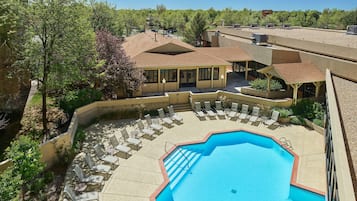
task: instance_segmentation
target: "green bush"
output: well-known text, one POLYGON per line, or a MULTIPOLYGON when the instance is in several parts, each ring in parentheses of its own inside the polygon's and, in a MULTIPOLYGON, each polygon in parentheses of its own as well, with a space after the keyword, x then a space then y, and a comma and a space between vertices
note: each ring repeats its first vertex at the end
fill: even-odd
MULTIPOLYGON (((254 80, 250 82, 249 81, 250 86, 255 89, 265 91, 267 90, 268 83, 267 79, 260 79, 258 78, 254 80)), ((270 82, 270 90, 275 91, 273 90, 278 90, 282 89, 282 86, 279 81, 275 80, 272 79, 270 82)))
POLYGON ((317 102, 315 102, 309 99, 304 99, 300 101, 296 104, 296 105, 292 107, 293 113, 296 115, 298 115, 308 119, 312 121, 314 119, 318 119, 322 121, 324 116, 325 111, 324 110, 321 104, 317 102))
POLYGON ((283 108, 275 108, 272 110, 278 111, 280 113, 279 117, 284 118, 291 116, 293 113, 291 109, 283 108))
POLYGON ((73 114, 74 110, 82 106, 92 103, 92 102, 100 100, 102 96, 101 92, 97 90, 89 88, 85 88, 87 89, 83 89, 69 92, 65 95, 59 101, 60 108, 62 108, 65 112, 69 114, 73 114))
POLYGON ((297 125, 305 125, 305 122, 303 118, 299 116, 295 116, 290 119, 290 123, 297 125))
POLYGON ((15 175, 12 167, 8 167, 4 172, 0 174, 0 200, 19 200, 19 196, 23 182, 21 179, 21 175, 16 174, 15 175))
POLYGON ((313 123, 321 127, 323 127, 323 121, 320 119, 313 119, 313 123))

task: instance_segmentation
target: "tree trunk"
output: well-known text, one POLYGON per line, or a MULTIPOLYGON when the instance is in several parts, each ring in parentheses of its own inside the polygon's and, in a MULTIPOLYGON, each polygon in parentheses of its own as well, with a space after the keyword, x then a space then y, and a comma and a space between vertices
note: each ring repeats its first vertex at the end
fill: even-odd
POLYGON ((43 77, 41 90, 42 96, 42 119, 43 129, 44 141, 48 140, 47 139, 48 131, 47 123, 48 125, 47 114, 47 85, 49 66, 49 60, 46 49, 45 50, 44 56, 43 71, 43 77))

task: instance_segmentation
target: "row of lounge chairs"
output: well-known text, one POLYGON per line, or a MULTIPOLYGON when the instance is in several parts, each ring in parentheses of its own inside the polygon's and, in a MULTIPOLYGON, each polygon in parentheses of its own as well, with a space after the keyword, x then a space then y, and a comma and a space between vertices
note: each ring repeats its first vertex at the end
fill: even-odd
POLYGON ((198 118, 203 119, 207 116, 212 119, 212 118, 216 118, 216 116, 217 116, 222 119, 222 118, 226 118, 226 115, 229 119, 233 120, 238 118, 242 120, 247 120, 248 122, 252 122, 252 123, 261 121, 268 126, 270 126, 277 123, 279 116, 280 113, 277 111, 273 111, 270 118, 266 119, 261 118, 260 113, 260 108, 256 106, 252 106, 252 111, 253 112, 249 113, 249 105, 245 104, 242 104, 240 112, 238 110, 239 103, 234 102, 231 104, 231 108, 223 110, 222 104, 221 101, 215 101, 215 110, 212 109, 209 101, 204 101, 204 109, 202 109, 201 104, 200 102, 195 102, 194 105, 194 110, 198 118))
MULTIPOLYGON (((174 123, 179 124, 183 124, 183 118, 176 113, 175 112, 173 106, 167 106, 168 114, 165 114, 163 108, 158 109, 159 118, 152 119, 150 114, 145 115, 146 126, 141 119, 136 120, 137 129, 130 132, 131 136, 129 134, 126 128, 120 129, 121 137, 119 140, 115 135, 109 136, 109 149, 105 149, 104 144, 98 144, 94 146, 94 150, 95 156, 103 163, 96 163, 92 157, 87 152, 84 156, 84 162, 90 171, 100 174, 112 174, 112 170, 119 165, 119 157, 115 156, 119 153, 125 155, 125 158, 129 158, 131 154, 132 149, 139 150, 142 146, 142 141, 138 138, 143 137, 151 139, 151 140, 155 138, 155 134, 160 134, 163 132, 163 128, 162 124, 172 128, 174 123), (123 143, 119 142, 122 138, 123 143)), ((73 170, 79 181, 81 183, 93 185, 103 185, 104 183, 105 177, 101 175, 86 175, 80 166, 75 164, 73 170)), ((86 192, 76 195, 74 190, 70 186, 66 185, 64 191, 71 200, 76 201, 81 201, 98 200, 98 192, 86 192)))

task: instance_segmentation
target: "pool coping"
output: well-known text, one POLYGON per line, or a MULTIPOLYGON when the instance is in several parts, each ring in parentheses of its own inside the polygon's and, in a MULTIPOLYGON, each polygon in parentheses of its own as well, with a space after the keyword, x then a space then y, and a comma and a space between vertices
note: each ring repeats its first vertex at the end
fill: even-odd
POLYGON ((292 185, 303 189, 320 195, 325 196, 325 192, 297 183, 297 179, 299 160, 299 156, 293 151, 290 148, 283 144, 274 136, 259 132, 250 130, 248 129, 231 129, 233 130, 212 131, 207 134, 203 139, 199 140, 190 141, 182 143, 175 144, 175 146, 171 147, 169 151, 167 151, 164 155, 160 157, 159 162, 159 164, 164 180, 156 190, 152 193, 150 197, 150 201, 156 201, 156 197, 160 194, 169 183, 169 178, 167 174, 166 170, 164 166, 164 159, 174 151, 177 147, 182 146, 194 144, 205 143, 212 135, 230 132, 244 131, 247 132, 262 136, 263 137, 269 138, 273 140, 278 144, 284 148, 286 150, 292 155, 294 156, 294 161, 293 168, 291 176, 290 185, 292 185))

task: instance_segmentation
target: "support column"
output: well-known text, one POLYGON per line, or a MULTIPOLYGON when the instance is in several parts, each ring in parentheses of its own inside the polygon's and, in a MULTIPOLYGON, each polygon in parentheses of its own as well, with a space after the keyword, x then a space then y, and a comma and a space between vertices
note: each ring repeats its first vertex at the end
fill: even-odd
POLYGON ((214 71, 214 67, 211 67, 211 88, 213 88, 213 79, 214 71))
POLYGON ((250 62, 246 61, 245 70, 245 80, 248 80, 248 63, 250 62))
POLYGON ((297 101, 298 90, 301 85, 302 87, 302 84, 300 83, 294 83, 296 84, 291 84, 291 86, 293 89, 293 104, 296 105, 297 101))
POLYGON ((265 75, 267 78, 268 83, 267 84, 267 91, 270 92, 270 86, 271 78, 274 77, 270 74, 265 74, 265 75))
POLYGON ((315 98, 318 98, 321 85, 322 85, 322 82, 313 82, 313 83, 315 87, 315 98))

